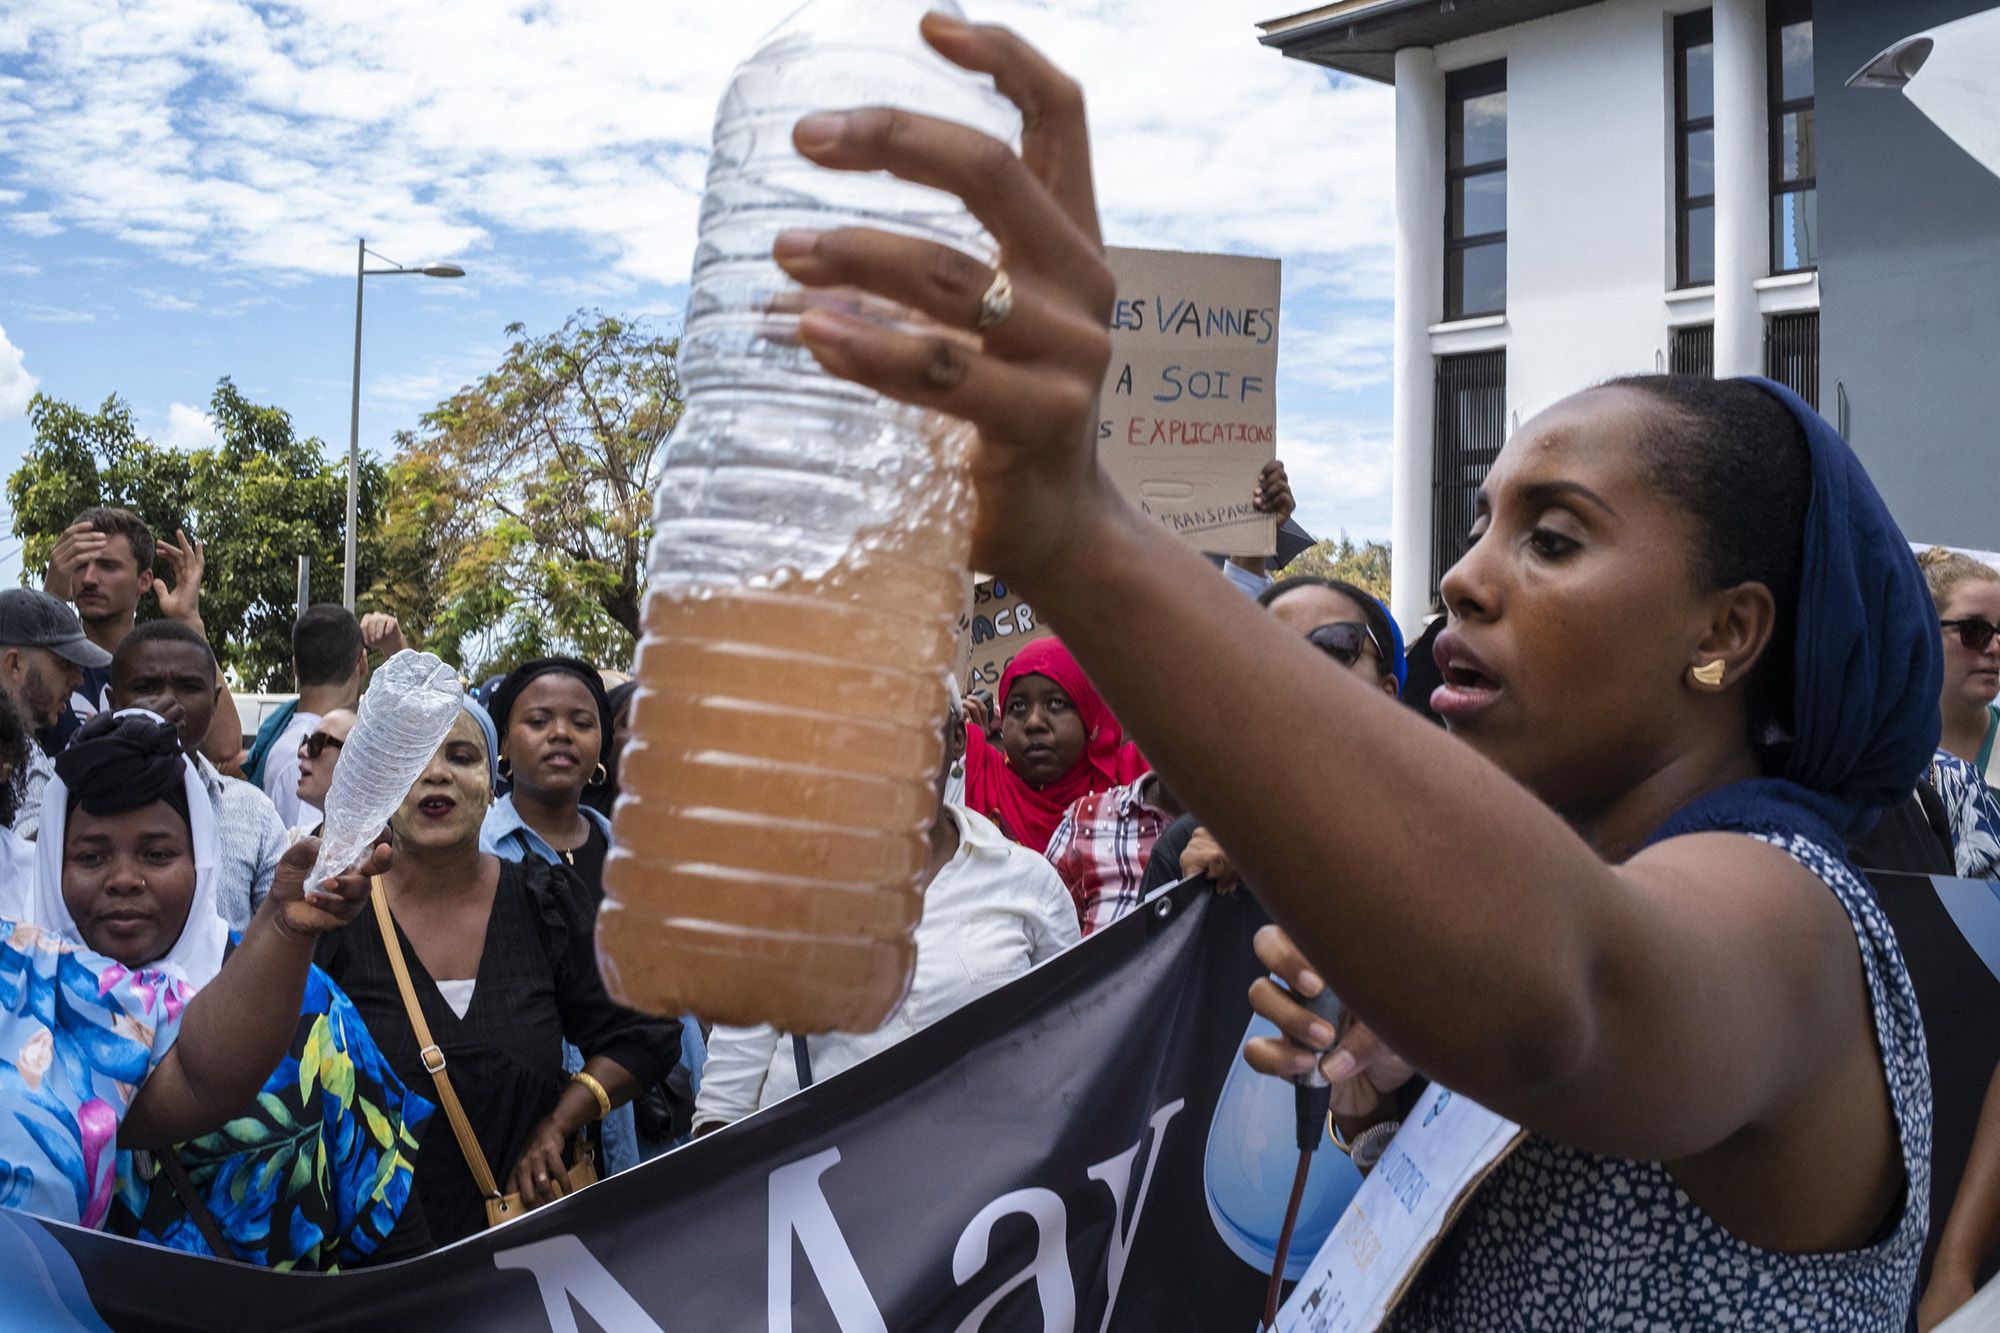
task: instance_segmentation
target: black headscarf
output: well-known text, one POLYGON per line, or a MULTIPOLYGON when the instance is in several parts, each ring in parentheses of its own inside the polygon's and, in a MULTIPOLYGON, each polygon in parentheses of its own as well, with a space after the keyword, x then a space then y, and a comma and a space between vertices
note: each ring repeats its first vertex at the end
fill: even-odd
MULTIPOLYGON (((600 748, 598 759, 608 776, 611 762, 613 711, 598 671, 580 659, 562 656, 551 656, 532 660, 522 664, 509 673, 492 692, 488 708, 503 743, 508 729, 511 711, 523 690, 538 677, 557 672, 572 675, 585 685, 594 700, 600 718, 600 748)), ((592 781, 589 786, 603 785, 592 781)))
POLYGON ((66 809, 80 807, 93 816, 114 815, 158 801, 165 801, 186 821, 189 817, 184 758, 176 728, 148 716, 101 713, 85 724, 55 760, 55 770, 67 789, 66 809))

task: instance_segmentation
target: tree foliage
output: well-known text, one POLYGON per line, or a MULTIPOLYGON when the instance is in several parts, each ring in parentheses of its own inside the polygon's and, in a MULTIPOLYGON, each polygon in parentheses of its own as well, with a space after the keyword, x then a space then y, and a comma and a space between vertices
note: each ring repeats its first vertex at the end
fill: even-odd
POLYGON ((1343 531, 1338 538, 1322 539, 1299 555, 1276 576, 1313 575, 1348 582, 1365 589, 1387 604, 1390 598, 1391 580, 1391 546, 1385 542, 1367 541, 1357 546, 1343 531))
MULTIPOLYGON (((181 529, 206 542, 207 564, 201 592, 201 615, 223 666, 247 689, 290 689, 290 629, 296 617, 297 558, 310 556, 313 600, 340 599, 346 491, 345 459, 329 461, 318 437, 299 438, 287 412, 249 402, 227 377, 219 381, 210 405, 221 443, 188 453, 152 443, 138 429, 128 405, 114 394, 96 413, 38 394, 27 409, 36 440, 7 486, 27 580, 38 582, 57 537, 81 509, 100 504, 121 506, 137 512, 162 539, 181 529)), ((360 580, 374 578, 373 518, 382 490, 382 468, 364 458, 360 472, 360 580)))
POLYGON ((682 411, 676 339, 663 338, 643 324, 594 312, 579 312, 554 333, 530 337, 518 322, 506 330, 514 340, 500 366, 423 417, 420 430, 401 434, 388 472, 376 606, 397 613, 411 639, 480 676, 549 651, 569 651, 603 665, 624 665, 631 657, 639 624, 655 458, 682 411))

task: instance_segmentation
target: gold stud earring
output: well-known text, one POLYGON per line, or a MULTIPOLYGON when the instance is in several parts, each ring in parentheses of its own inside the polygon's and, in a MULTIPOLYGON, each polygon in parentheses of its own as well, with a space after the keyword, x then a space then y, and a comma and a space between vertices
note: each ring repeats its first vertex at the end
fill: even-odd
POLYGON ((1727 665, 1723 659, 1717 659, 1702 666, 1690 668, 1688 675, 1697 683, 1708 688, 1718 688, 1723 682, 1727 665))

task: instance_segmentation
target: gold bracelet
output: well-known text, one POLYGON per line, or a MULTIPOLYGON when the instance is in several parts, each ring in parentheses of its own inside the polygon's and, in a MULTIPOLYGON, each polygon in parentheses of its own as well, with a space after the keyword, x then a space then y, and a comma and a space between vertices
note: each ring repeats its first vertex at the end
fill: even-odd
POLYGON ((585 1071, 579 1071, 572 1075, 572 1082, 582 1084, 592 1093, 599 1107, 597 1119, 601 1120, 612 1112, 613 1106, 610 1096, 600 1081, 585 1071))

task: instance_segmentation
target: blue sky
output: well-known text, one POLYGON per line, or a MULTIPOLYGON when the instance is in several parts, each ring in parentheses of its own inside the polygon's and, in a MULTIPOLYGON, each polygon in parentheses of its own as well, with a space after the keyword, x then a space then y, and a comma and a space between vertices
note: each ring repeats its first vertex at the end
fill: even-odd
MULTIPOLYGON (((202 411, 223 374, 339 451, 347 441, 355 237, 397 261, 454 260, 467 278, 368 280, 361 445, 379 454, 427 408, 498 361, 510 321, 545 332, 585 305, 674 326, 684 296, 712 111, 730 68, 795 0, 641 0, 246 3, 235 0, 10 0, 0 11, 0 473, 12 473, 32 436, 21 410, 33 390, 91 406, 119 393, 154 440, 196 448, 210 430, 202 411)), ((1099 191, 1111 243, 1279 256, 1284 265, 1278 436, 1310 529, 1387 537, 1392 106, 1388 89, 1339 79, 1259 47, 1254 23, 1293 11, 1283 0, 1003 0, 971 6, 972 17, 1011 23, 1082 80, 1091 104, 1099 191)), ((1 536, 0 581, 18 578, 18 542, 1 536)))

